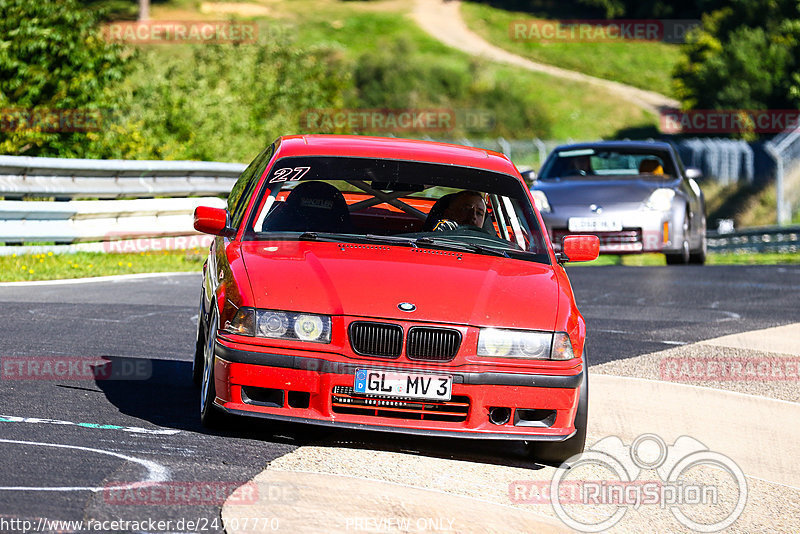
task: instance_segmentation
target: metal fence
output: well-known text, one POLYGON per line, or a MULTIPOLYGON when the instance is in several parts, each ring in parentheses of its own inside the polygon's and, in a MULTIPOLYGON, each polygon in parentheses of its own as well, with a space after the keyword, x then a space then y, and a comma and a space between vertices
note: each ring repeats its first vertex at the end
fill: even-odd
POLYGON ((777 208, 777 221, 779 225, 786 225, 791 219, 791 215, 798 202, 800 195, 800 188, 796 182, 800 182, 800 129, 789 129, 767 142, 765 148, 775 161, 776 167, 775 177, 777 208))
POLYGON ((800 253, 800 226, 788 226, 786 227, 770 227, 754 228, 728 233, 708 232, 708 250, 714 252, 741 253, 800 253))
MULTIPOLYGON (((678 141, 674 143, 685 165, 700 169, 706 179, 713 180, 725 185, 736 183, 752 184, 760 179, 766 179, 772 175, 772 169, 764 166, 771 163, 764 158, 758 159, 759 146, 750 144, 744 141, 719 138, 692 138, 678 141)), ((502 137, 494 138, 464 138, 448 139, 425 137, 429 140, 443 141, 483 148, 503 153, 521 167, 539 167, 553 149, 562 144, 573 143, 571 139, 563 141, 537 139, 511 140, 502 137)))

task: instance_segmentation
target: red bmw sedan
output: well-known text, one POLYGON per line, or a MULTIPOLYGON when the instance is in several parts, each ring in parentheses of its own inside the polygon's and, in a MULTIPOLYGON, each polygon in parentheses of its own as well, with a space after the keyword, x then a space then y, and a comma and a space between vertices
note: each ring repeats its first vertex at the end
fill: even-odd
POLYGON ((595 259, 599 247, 596 236, 567 236, 559 254, 555 254, 529 192, 517 169, 504 155, 480 149, 431 142, 356 136, 315 135, 281 137, 259 155, 240 176, 229 196, 227 209, 200 207, 195 211, 195 229, 216 236, 205 265, 192 378, 201 388, 200 416, 208 427, 231 415, 340 427, 448 437, 521 440, 531 443, 537 459, 559 463, 584 449, 587 418, 587 372, 584 319, 578 311, 563 263, 595 259))

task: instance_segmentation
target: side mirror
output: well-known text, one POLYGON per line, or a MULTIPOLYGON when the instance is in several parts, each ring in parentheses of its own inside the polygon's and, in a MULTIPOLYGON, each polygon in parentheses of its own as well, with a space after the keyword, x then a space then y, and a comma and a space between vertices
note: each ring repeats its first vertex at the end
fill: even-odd
POLYGON ((693 167, 687 167, 685 171, 685 177, 688 179, 692 179, 696 180, 701 179, 703 175, 701 170, 697 168, 693 167))
POLYGON ((599 238, 595 235, 568 235, 562 238, 562 252, 558 262, 562 263, 568 261, 591 261, 597 259, 599 254, 599 238))
POLYGON ((521 172, 521 175, 525 182, 529 184, 535 182, 538 178, 536 171, 531 169, 532 170, 528 170, 521 172))
POLYGON ((234 234, 235 230, 229 227, 229 215, 226 209, 216 208, 204 206, 197 206, 194 212, 194 227, 197 231, 208 234, 226 237, 230 237, 234 234))

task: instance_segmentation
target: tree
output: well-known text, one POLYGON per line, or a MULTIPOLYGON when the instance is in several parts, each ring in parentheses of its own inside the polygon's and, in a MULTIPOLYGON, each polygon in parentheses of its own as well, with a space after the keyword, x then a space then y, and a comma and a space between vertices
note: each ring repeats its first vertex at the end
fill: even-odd
POLYGON ((86 153, 87 146, 85 129, 100 128, 110 104, 108 89, 125 76, 126 56, 122 47, 104 41, 100 34, 96 14, 85 9, 74 0, 0 0, 0 111, 3 115, 0 124, 0 153, 80 157, 86 153))
POLYGON ((674 73, 677 94, 686 109, 800 109, 800 16, 800 4, 795 0, 734 0, 731 5, 703 17, 703 26, 690 33, 674 73))

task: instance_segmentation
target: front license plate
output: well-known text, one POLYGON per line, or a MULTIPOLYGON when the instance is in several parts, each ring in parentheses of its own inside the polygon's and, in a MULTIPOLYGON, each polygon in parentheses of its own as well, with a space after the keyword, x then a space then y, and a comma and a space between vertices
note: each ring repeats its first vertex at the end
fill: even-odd
POLYGON ((568 228, 570 232, 598 232, 621 231, 623 226, 621 220, 608 218, 586 217, 573 217, 568 219, 568 228))
POLYGON ((452 376, 446 375, 413 374, 381 371, 377 370, 357 369, 355 376, 354 389, 355 393, 379 396, 396 396, 416 399, 437 400, 450 400, 452 392, 452 376))

